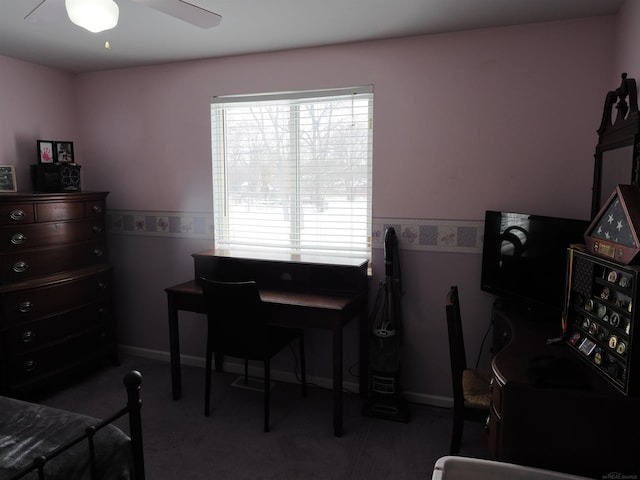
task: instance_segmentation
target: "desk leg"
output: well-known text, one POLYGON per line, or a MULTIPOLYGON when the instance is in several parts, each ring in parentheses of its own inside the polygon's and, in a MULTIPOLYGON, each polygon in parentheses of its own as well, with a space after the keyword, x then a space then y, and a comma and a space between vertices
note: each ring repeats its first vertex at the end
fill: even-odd
POLYGON ((342 327, 333 328, 333 412, 334 434, 338 437, 342 436, 343 428, 343 336, 342 327))
POLYGON ((172 396, 175 401, 181 397, 181 377, 180 354, 179 329, 178 326, 178 312, 173 300, 173 296, 167 293, 168 307, 169 333, 170 347, 171 378, 172 382, 172 396))
POLYGON ((216 372, 222 372, 223 370, 223 365, 224 357, 221 353, 215 352, 214 353, 214 363, 216 372))
POLYGON ((365 294, 360 309, 360 313, 358 317, 359 327, 359 393, 362 398, 367 398, 369 391, 369 346, 371 332, 370 328, 368 310, 368 302, 367 297, 365 294))

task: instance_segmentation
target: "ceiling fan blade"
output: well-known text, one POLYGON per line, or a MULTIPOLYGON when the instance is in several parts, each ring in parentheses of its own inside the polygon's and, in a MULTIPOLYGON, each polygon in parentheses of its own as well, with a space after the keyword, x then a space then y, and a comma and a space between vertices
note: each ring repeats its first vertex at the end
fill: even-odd
POLYGON ((25 15, 24 19, 30 22, 53 22, 58 21, 64 17, 65 8, 64 7, 64 0, 40 0, 30 12, 25 15))
POLYGON ((192 24, 201 28, 211 28, 217 26, 222 20, 221 16, 204 8, 198 6, 183 0, 133 0, 134 2, 145 5, 192 24))

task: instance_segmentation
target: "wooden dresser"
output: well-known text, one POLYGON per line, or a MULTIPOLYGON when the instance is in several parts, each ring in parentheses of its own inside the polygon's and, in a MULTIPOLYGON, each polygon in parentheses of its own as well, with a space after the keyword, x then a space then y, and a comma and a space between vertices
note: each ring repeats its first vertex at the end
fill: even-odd
POLYGON ((21 193, 0 195, 0 395, 21 396, 31 391, 57 385, 72 374, 89 368, 106 359, 117 360, 113 311, 113 293, 111 268, 107 260, 105 218, 107 192, 81 193, 31 194, 21 193))

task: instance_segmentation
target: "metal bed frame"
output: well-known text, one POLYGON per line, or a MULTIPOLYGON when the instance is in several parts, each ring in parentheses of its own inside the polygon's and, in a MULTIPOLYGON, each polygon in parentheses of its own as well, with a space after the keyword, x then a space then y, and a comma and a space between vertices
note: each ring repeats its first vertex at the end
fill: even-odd
POLYGON ((92 480, 98 480, 96 465, 96 454, 94 446, 94 436, 107 426, 128 414, 134 474, 134 480, 145 480, 145 473, 143 453, 140 392, 142 376, 138 371, 132 370, 125 375, 123 381, 127 391, 127 402, 126 406, 107 418, 86 428, 84 432, 45 455, 34 458, 31 463, 12 476, 9 480, 18 480, 33 472, 37 472, 39 480, 46 480, 45 467, 49 461, 55 458, 81 442, 87 441, 91 476, 92 480))

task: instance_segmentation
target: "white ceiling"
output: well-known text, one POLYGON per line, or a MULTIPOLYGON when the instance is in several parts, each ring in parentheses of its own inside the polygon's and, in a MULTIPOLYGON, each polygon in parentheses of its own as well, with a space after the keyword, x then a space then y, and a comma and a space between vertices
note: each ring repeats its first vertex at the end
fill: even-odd
POLYGON ((28 21, 23 18, 43 0, 0 0, 0 54, 75 72, 83 72, 150 64, 280 50, 422 34, 430 34, 479 28, 511 25, 613 14, 617 13, 625 0, 188 0, 194 4, 222 15, 223 19, 219 26, 209 29, 202 29, 130 0, 116 0, 120 8, 120 21, 115 29, 97 34, 93 34, 74 25, 66 17, 63 0, 47 0, 40 10, 46 8, 53 14, 36 16, 37 21, 28 21), (106 40, 111 48, 105 49, 106 40))

